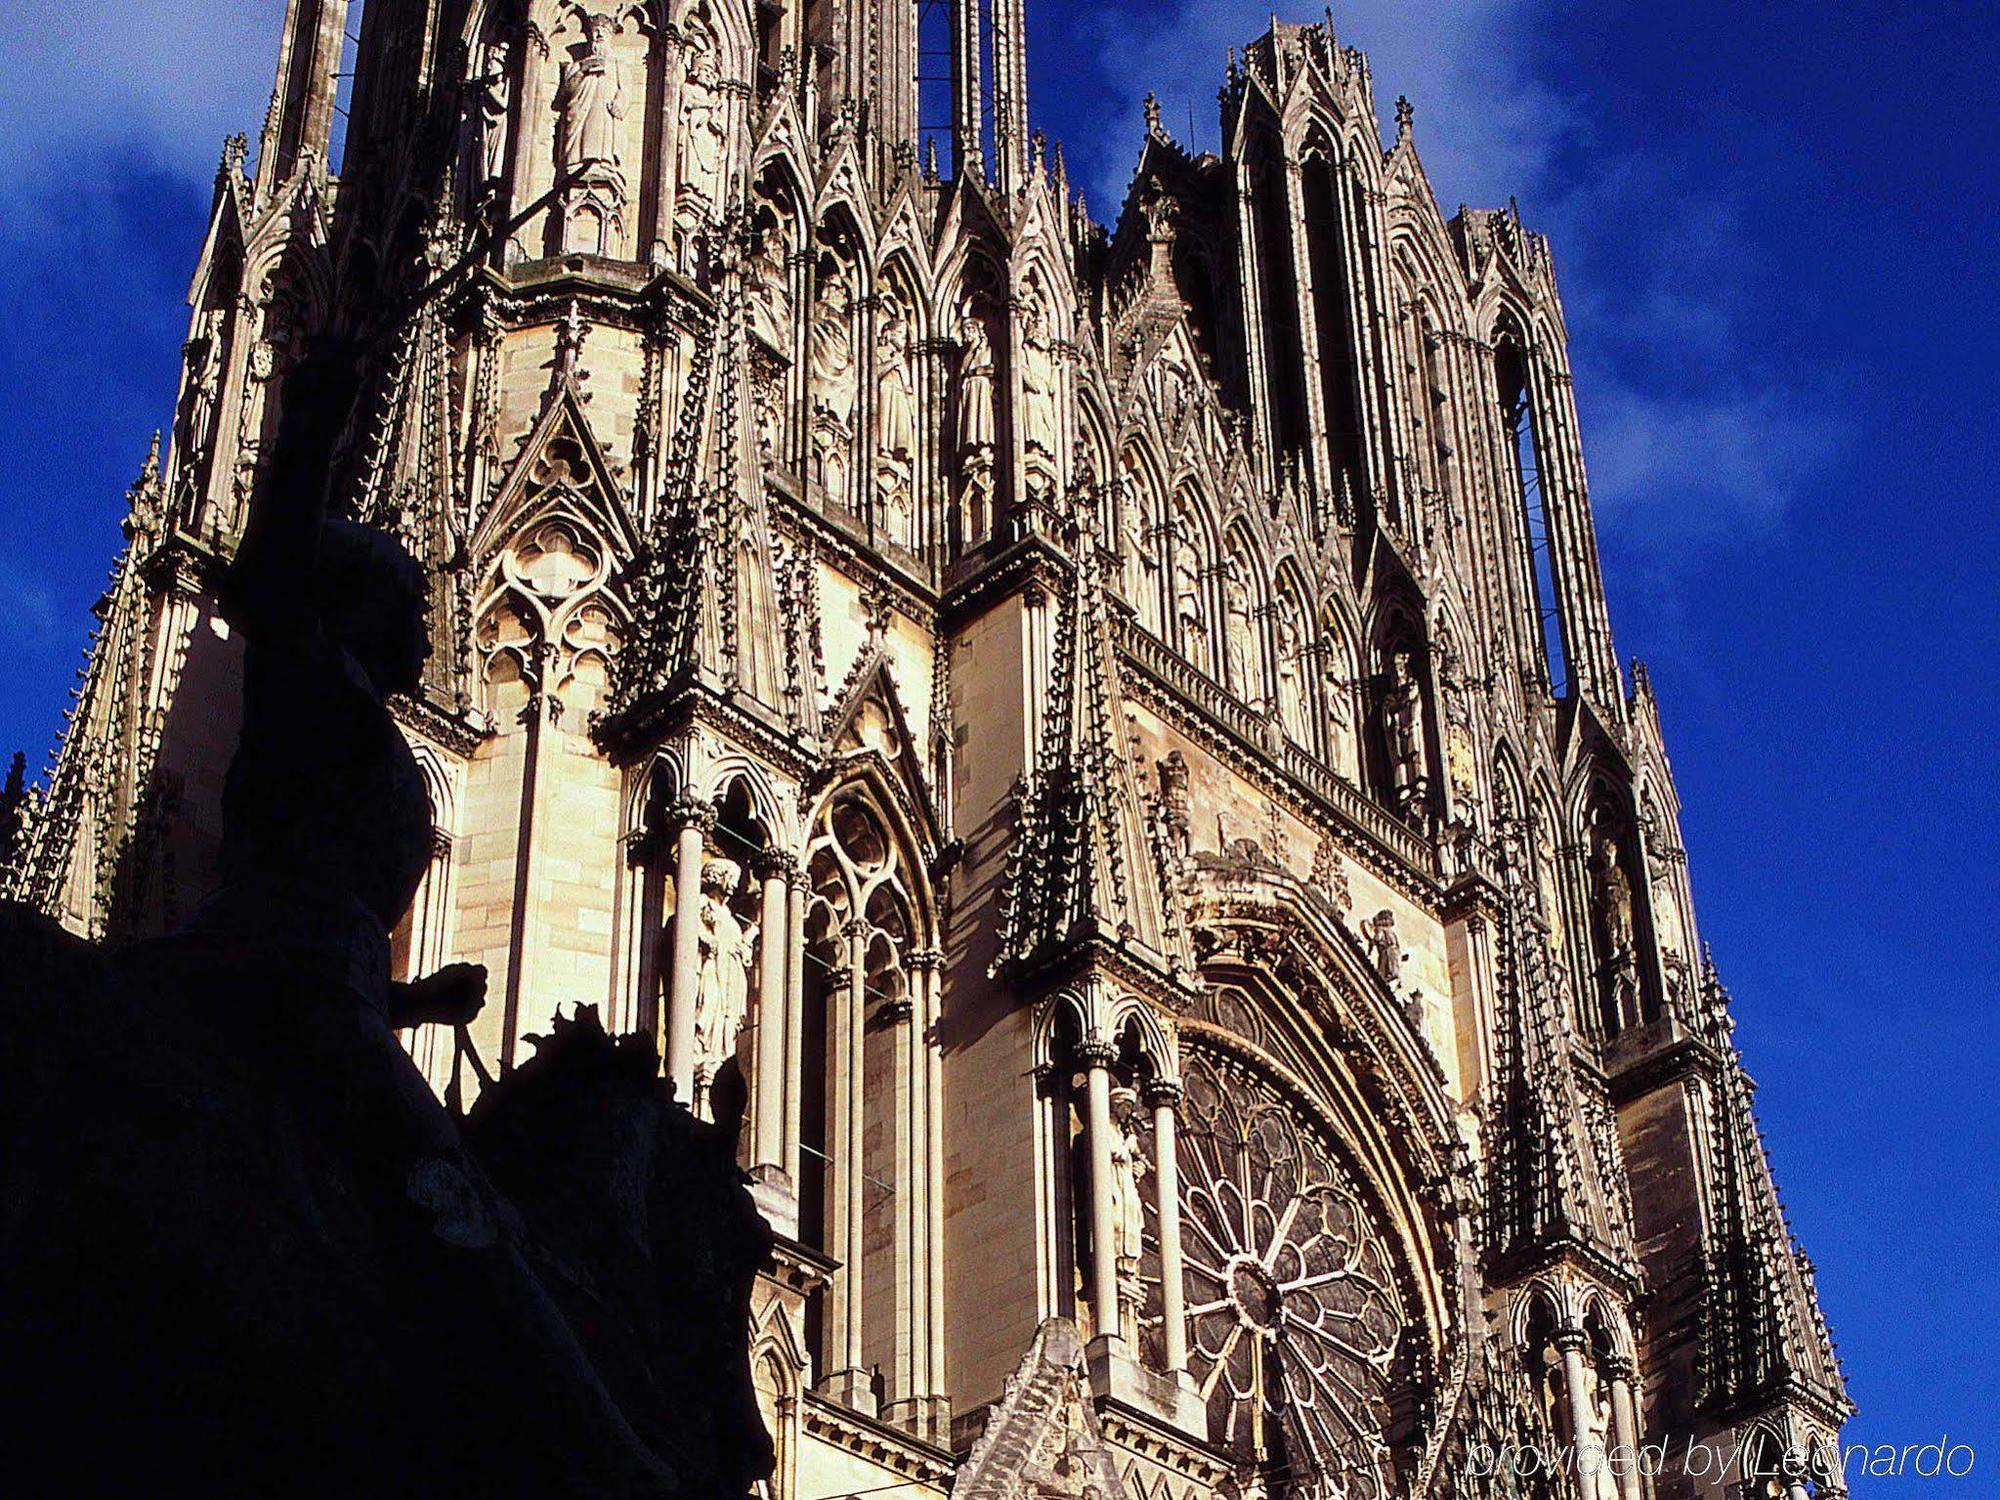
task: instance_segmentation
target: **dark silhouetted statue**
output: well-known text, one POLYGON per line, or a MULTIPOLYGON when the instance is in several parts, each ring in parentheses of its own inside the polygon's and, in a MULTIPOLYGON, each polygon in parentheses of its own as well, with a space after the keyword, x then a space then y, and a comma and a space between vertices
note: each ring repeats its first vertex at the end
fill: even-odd
POLYGON ((427 652, 423 573, 391 537, 323 515, 328 457, 345 403, 342 356, 322 349, 288 382, 285 431, 225 590, 226 609, 245 638, 243 734, 225 786, 224 884, 179 934, 106 953, 19 907, 0 907, 0 1431, 14 1494, 743 1497, 772 1464, 747 1371, 749 1293, 771 1244, 734 1162, 742 1098, 719 1097, 712 1126, 675 1104, 648 1039, 607 1037, 591 1009, 558 1024, 527 1063, 486 1090, 464 1126, 435 1099, 393 1033, 406 1024, 468 1021, 484 1002, 485 970, 460 964, 409 985, 391 984, 388 935, 411 901, 432 848, 429 807, 416 763, 384 700, 415 689, 427 652))

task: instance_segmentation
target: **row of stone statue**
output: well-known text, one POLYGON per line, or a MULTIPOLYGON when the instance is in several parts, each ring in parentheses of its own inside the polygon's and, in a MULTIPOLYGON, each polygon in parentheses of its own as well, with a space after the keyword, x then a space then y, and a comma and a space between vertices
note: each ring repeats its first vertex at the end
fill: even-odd
MULTIPOLYGON (((517 182, 528 178, 513 153, 544 151, 557 190, 552 234, 543 251, 628 255, 627 210, 633 198, 626 151, 646 133, 632 111, 627 75, 644 75, 644 39, 620 43, 629 23, 624 11, 574 6, 550 40, 559 59, 548 121, 514 121, 521 104, 523 59, 534 42, 496 21, 479 46, 464 96, 458 150, 463 209, 468 220, 490 217, 511 172, 517 182)), ((656 264, 674 263, 686 274, 703 231, 722 217, 732 105, 721 45, 705 6, 696 6, 660 44, 671 49, 666 72, 677 129, 671 135, 673 207, 656 229, 646 255, 656 264)), ((527 241, 515 241, 508 252, 517 257, 534 254, 527 241)))
MULTIPOLYGON (((858 294, 859 274, 844 255, 830 249, 813 260, 810 290, 799 289, 787 235, 768 213, 756 231, 744 269, 752 330, 780 361, 804 358, 809 419, 804 464, 820 495, 831 504, 875 518, 879 532, 912 553, 926 540, 918 515, 923 434, 947 423, 961 538, 974 541, 989 528, 1001 404, 990 299, 976 295, 965 300, 948 337, 933 345, 948 356, 944 384, 949 396, 935 416, 926 413, 919 364, 924 348, 915 292, 886 284, 872 299, 858 294)), ((1021 434, 1033 470, 1051 481, 1062 442, 1058 358, 1050 300, 1032 283, 1023 296, 1023 333, 1016 357, 1021 383, 1021 434)), ((773 463, 787 463, 778 404, 764 406, 765 450, 773 463)))

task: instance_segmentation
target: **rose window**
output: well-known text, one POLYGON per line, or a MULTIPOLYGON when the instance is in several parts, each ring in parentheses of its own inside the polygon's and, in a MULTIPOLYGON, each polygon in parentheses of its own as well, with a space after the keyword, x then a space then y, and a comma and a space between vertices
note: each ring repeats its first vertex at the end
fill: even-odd
MULTIPOLYGON (((1263 1472, 1273 1494, 1341 1500, 1384 1500, 1393 1490, 1391 1458, 1384 1434, 1389 1421, 1390 1372, 1404 1321, 1383 1236, 1342 1166, 1301 1108, 1242 1063, 1188 1052, 1184 1064, 1184 1096, 1178 1135, 1190 1372, 1207 1405, 1211 1438, 1263 1472)), ((1149 1221, 1146 1272, 1157 1282, 1156 1224, 1149 1221)))

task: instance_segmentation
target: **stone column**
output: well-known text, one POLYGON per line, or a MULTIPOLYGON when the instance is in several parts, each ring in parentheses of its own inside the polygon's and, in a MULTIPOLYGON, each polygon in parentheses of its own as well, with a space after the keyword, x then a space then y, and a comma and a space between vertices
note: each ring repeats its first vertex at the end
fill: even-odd
POLYGON ((1591 1494, 1590 1481, 1601 1455, 1586 1452, 1583 1443, 1592 1423, 1584 1392, 1585 1363, 1584 1356, 1588 1343, 1587 1336, 1580 1330, 1570 1329, 1557 1334, 1555 1343, 1561 1357, 1571 1426, 1571 1440, 1575 1461, 1575 1470, 1579 1491, 1586 1495, 1591 1494))
POLYGON ((865 1126, 866 922, 857 918, 846 926, 845 994, 838 1029, 836 1108, 837 1127, 832 1144, 834 1205, 841 1219, 837 1257, 841 1264, 834 1283, 828 1345, 841 1362, 826 1384, 827 1393, 849 1407, 874 1415, 874 1402, 869 1374, 863 1367, 863 1308, 862 1257, 865 1205, 865 1126))
POLYGON ((942 1002, 942 961, 926 973, 926 1021, 922 1038, 926 1129, 924 1179, 926 1195, 925 1255, 926 1259, 925 1324, 928 1344, 927 1393, 931 1399, 932 1440, 943 1443, 949 1440, 945 1349, 944 1288, 944 1180, 942 1057, 937 1034, 942 1002))
MULTIPOLYGON (((1619 1457, 1613 1471, 1619 1485, 1621 1500, 1642 1500, 1642 1482, 1639 1463, 1639 1441, 1633 1392, 1634 1367, 1631 1361, 1620 1357, 1614 1357, 1608 1364, 1615 1450, 1619 1457)), ((1791 1500, 1806 1500, 1802 1493, 1791 1500)))
POLYGON ((790 873, 787 907, 787 939, 784 1041, 785 1102, 783 1110, 780 1164, 791 1177, 795 1190, 803 1184, 803 1164, 801 1160, 801 1099, 803 1060, 803 1001, 805 961, 805 930, 807 891, 803 871, 795 866, 790 873))
POLYGON ((756 1084, 753 1108, 753 1166, 783 1166, 786 1079, 788 990, 787 954, 789 930, 787 890, 790 855, 766 854, 759 861, 757 872, 762 882, 762 898, 756 1044, 756 1084))
POLYGON ((1178 1375, 1187 1368, 1187 1329, 1177 1170, 1177 1108, 1182 1092, 1179 1082, 1160 1080, 1148 1085, 1145 1097, 1153 1112, 1154 1136, 1154 1171, 1157 1199, 1166 1371, 1178 1375))
POLYGON ((710 806, 689 801, 676 805, 670 816, 676 824, 675 901, 665 1067, 679 1101, 693 1108, 694 1027, 696 995, 699 979, 699 915, 701 899, 701 877, 707 833, 715 825, 715 809, 710 806))
POLYGON ((1087 1068, 1086 1112, 1092 1242, 1093 1296, 1099 1336, 1118 1338, 1121 1332, 1117 1290, 1117 1249, 1113 1210, 1111 1150, 1110 1067, 1115 1054, 1107 1043, 1093 1042, 1078 1048, 1078 1056, 1087 1068))

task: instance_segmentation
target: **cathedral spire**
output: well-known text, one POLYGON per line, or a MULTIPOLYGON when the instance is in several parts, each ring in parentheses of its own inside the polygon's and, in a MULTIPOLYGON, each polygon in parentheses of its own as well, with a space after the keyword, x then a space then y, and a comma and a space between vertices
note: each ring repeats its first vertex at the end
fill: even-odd
POLYGON ((349 0, 288 0, 274 90, 260 142, 255 191, 260 202, 295 172, 304 160, 317 158, 323 165, 329 158, 349 0))
POLYGON ((1755 1409, 1774 1397, 1801 1396, 1835 1422, 1852 1412, 1839 1364, 1817 1297, 1811 1266, 1794 1240, 1777 1193, 1753 1105, 1754 1090, 1734 1041, 1729 1001, 1710 960, 1703 965, 1700 1016, 1704 1038, 1718 1055, 1717 1126, 1710 1146, 1709 1178, 1715 1186, 1713 1217, 1703 1261, 1701 1372, 1703 1403, 1728 1414, 1755 1409))
POLYGON ((1492 1244, 1503 1260, 1534 1262, 1574 1251, 1622 1275, 1637 1277, 1628 1186, 1616 1127, 1608 1105, 1579 1077, 1573 1060, 1566 988, 1552 958, 1533 883, 1515 862, 1506 875, 1502 937, 1513 1011, 1503 1032, 1509 1054, 1501 1062, 1501 1108, 1492 1122, 1492 1244))
POLYGON ((1064 962, 1090 947, 1115 951, 1169 982, 1183 983, 1192 969, 1158 845, 1146 821, 1134 771, 1134 751, 1122 717, 1126 698, 1103 578, 1104 564, 1092 510, 1078 510, 1074 537, 1075 565, 1059 616, 1050 706, 1035 767, 1020 792, 1019 837, 1010 867, 1001 966, 1022 972, 1064 962))

